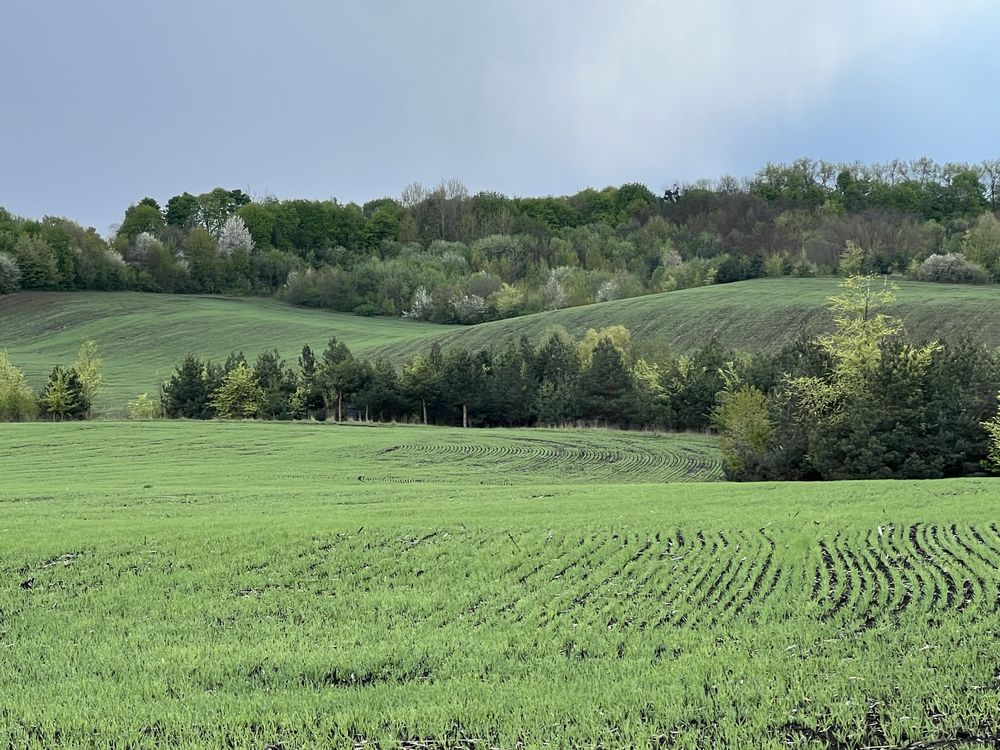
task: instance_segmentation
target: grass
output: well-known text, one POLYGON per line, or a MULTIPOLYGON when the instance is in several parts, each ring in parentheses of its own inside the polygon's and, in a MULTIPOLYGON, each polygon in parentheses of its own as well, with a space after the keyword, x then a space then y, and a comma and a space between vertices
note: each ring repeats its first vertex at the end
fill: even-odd
POLYGON ((993 746, 1000 734, 1000 610, 1000 487, 995 480, 740 485, 651 483, 673 459, 635 461, 635 456, 716 456, 709 438, 558 431, 464 431, 428 428, 174 422, 7 425, 0 438, 0 747, 85 747, 467 747, 959 747, 993 746))
MULTIPOLYGON (((838 292, 838 278, 804 279, 777 278, 703 287, 577 307, 463 328, 453 328, 424 337, 377 345, 371 351, 402 362, 427 349, 435 339, 445 348, 456 343, 471 349, 502 346, 506 341, 525 335, 538 341, 552 325, 561 325, 576 338, 589 329, 621 324, 632 332, 633 340, 652 352, 666 346, 681 352, 693 350, 713 337, 726 347, 751 353, 776 349, 803 334, 818 334, 833 325, 826 309, 828 298, 838 292)), ((1000 287, 940 284, 923 282, 899 281, 898 303, 893 312, 903 318, 910 334, 923 339, 954 338, 964 334, 974 337, 993 347, 1000 346, 1000 287)))
MULTIPOLYGON (((291 307, 273 300, 128 293, 24 293, 0 297, 1 346, 36 386, 42 385, 53 364, 70 364, 80 343, 88 337, 97 341, 104 356, 109 387, 104 399, 106 413, 121 414, 126 401, 141 392, 154 394, 186 352, 220 360, 241 348, 249 357, 272 347, 293 363, 304 342, 321 351, 332 334, 345 341, 354 352, 369 356, 383 355, 400 364, 429 349, 433 341, 476 349, 500 346, 523 335, 537 342, 552 325, 561 325, 576 337, 588 329, 620 324, 629 328, 644 350, 657 351, 665 346, 688 352, 714 336, 723 345, 750 352, 774 349, 804 333, 816 333, 831 325, 825 301, 837 291, 837 279, 762 279, 602 303, 467 327, 434 325, 399 319, 371 318, 291 307)), ((992 346, 1000 346, 1000 291, 999 287, 902 282, 897 310, 912 335, 928 339, 971 335, 992 346)))
POLYGON ((398 319, 361 317, 347 314, 292 307, 270 299, 124 293, 75 292, 71 293, 40 292, 0 296, 0 349, 6 349, 12 361, 25 371, 33 385, 40 387, 55 364, 71 364, 82 340, 93 339, 98 342, 109 387, 103 400, 114 411, 121 411, 126 401, 145 391, 156 396, 160 383, 168 378, 185 354, 191 352, 201 357, 224 359, 232 351, 243 349, 249 358, 264 350, 276 348, 289 362, 294 362, 306 342, 319 353, 333 334, 356 350, 440 331, 441 326, 398 319))

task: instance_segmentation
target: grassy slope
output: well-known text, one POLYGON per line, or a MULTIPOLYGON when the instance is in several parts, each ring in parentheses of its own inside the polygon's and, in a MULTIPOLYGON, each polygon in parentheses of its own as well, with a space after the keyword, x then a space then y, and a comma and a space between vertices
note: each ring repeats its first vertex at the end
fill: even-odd
POLYGON ((305 343, 320 351, 334 334, 356 350, 440 331, 442 327, 399 319, 373 318, 291 307, 273 300, 131 293, 23 293, 0 297, 0 346, 36 385, 41 385, 54 364, 70 364, 80 343, 90 337, 98 342, 105 364, 105 373, 109 386, 104 401, 116 409, 143 390, 153 394, 187 352, 215 359, 225 358, 231 351, 242 349, 249 357, 272 347, 293 362, 305 343))
MULTIPOLYGON (((668 345, 680 351, 692 350, 714 335, 723 345, 750 352, 777 348, 801 334, 820 332, 831 324, 825 308, 828 298, 838 291, 836 278, 816 279, 761 279, 731 284, 704 287, 567 309, 433 334, 444 347, 457 343, 473 349, 500 345, 523 334, 537 340, 551 325, 563 325, 571 335, 579 336, 588 329, 621 324, 631 330, 634 340, 650 347, 668 345)), ((990 286, 951 285, 901 281, 896 313, 905 319, 909 332, 921 338, 955 337, 963 332, 978 337, 992 346, 1000 346, 1000 287, 990 286)), ((430 339, 413 339, 374 347, 374 351, 402 362, 428 347, 430 339)))
MULTIPOLYGON (((838 290, 836 279, 762 279, 591 305, 468 327, 429 325, 399 319, 373 318, 289 307, 273 300, 154 295, 135 293, 24 293, 0 298, 0 344, 37 385, 42 382, 53 364, 71 362, 78 344, 87 337, 97 340, 104 355, 110 387, 105 399, 113 414, 128 399, 143 391, 153 392, 187 351, 218 359, 241 347, 249 356, 272 347, 293 362, 303 342, 320 349, 335 334, 358 353, 387 356, 402 363, 437 340, 444 346, 460 343, 473 349, 500 345, 523 334, 538 340, 551 325, 562 325, 575 336, 588 330, 621 323, 632 331, 634 340, 648 349, 668 345, 682 351, 694 348, 713 335, 724 345, 752 352, 777 347, 804 332, 818 332, 830 324, 825 308, 827 298, 838 290)), ((965 332, 995 346, 1000 345, 1000 289, 994 286, 983 287, 902 282, 897 311, 907 322, 909 331, 920 338, 953 337, 965 332)))
MULTIPOLYGON (((479 484, 497 471, 484 457, 477 465, 436 463, 440 484, 364 484, 351 475, 385 470, 377 446, 407 443, 449 444, 459 430, 174 422, 149 424, 9 425, 0 430, 0 626, 1 744, 16 747, 339 747, 419 738, 421 747, 445 748, 460 735, 489 739, 476 747, 656 746, 695 747, 805 747, 818 730, 830 747, 966 746, 946 738, 996 735, 997 592, 1000 539, 995 526, 1000 490, 992 480, 761 485, 567 484, 541 460, 534 469, 500 470, 509 485, 479 484)), ((427 478, 430 466, 410 456, 394 465, 401 478, 427 478)), ((475 431, 470 443, 502 439, 506 433, 475 431)))

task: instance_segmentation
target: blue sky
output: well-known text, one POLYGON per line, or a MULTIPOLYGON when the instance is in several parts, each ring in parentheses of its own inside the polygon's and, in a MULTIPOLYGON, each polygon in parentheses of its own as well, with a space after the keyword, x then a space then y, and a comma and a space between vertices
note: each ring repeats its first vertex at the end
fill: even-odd
POLYGON ((939 161, 975 161, 1000 156, 996 124, 1000 118, 1000 56, 994 51, 1000 8, 984 0, 805 3, 788 0, 679 2, 409 0, 353 2, 242 0, 139 2, 132 0, 34 0, 7 4, 0 67, 5 73, 0 129, 0 205, 24 216, 65 215, 106 234, 128 205, 149 194, 162 202, 181 191, 202 192, 219 185, 241 188, 252 194, 362 201, 399 193, 406 184, 458 177, 469 187, 525 195, 573 193, 582 188, 641 181, 658 191, 667 185, 727 173, 745 177, 767 162, 806 156, 837 161, 877 161, 928 156, 939 161))

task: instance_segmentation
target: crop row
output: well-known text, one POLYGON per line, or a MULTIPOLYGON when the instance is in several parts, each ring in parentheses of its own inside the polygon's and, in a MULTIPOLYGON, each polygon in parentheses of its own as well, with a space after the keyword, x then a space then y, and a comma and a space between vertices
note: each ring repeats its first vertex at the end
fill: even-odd
MULTIPOLYGON (((412 466, 430 466, 441 464, 478 469, 499 470, 513 474, 550 474, 591 479, 628 480, 651 482, 704 481, 717 478, 720 474, 720 465, 717 457, 702 450, 672 442, 654 449, 639 445, 620 444, 596 445, 592 442, 575 444, 540 438, 524 438, 516 442, 477 440, 459 443, 419 443, 395 446, 379 454, 384 463, 406 463, 412 466)), ((378 481, 366 476, 366 481, 378 481)))

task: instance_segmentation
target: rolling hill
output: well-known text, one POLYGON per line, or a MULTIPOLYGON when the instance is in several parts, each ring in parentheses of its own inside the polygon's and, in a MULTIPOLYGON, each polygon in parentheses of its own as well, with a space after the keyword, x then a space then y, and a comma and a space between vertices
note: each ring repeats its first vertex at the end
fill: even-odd
MULTIPOLYGON (((145 390, 153 394, 186 352, 219 359, 240 348, 249 356, 273 347, 292 362, 305 342, 320 350, 334 334, 358 354, 387 357, 400 364, 437 341, 445 348, 459 344, 471 349, 497 347, 522 335, 537 341, 555 324, 577 337, 590 328, 625 325, 641 349, 689 351, 714 336, 724 346, 752 352, 775 349, 805 332, 815 334, 831 325, 825 301, 837 291, 837 279, 779 279, 754 280, 607 302, 466 327, 436 325, 399 319, 367 318, 333 312, 296 308, 267 299, 160 295, 136 293, 23 293, 0 297, 0 347, 40 386, 52 365, 70 363, 80 342, 89 337, 99 342, 109 387, 104 399, 107 412, 118 413, 126 400, 145 390)), ((992 346, 1000 346, 1000 287, 901 282, 896 314, 902 316, 911 335, 928 339, 971 335, 992 346)))
MULTIPOLYGON (((777 349, 805 332, 813 335, 829 328, 832 321, 826 309, 827 299, 838 292, 838 278, 802 279, 762 279, 690 289, 583 306, 438 332, 427 338, 411 338, 371 346, 369 353, 404 362, 436 340, 445 348, 458 343, 470 349, 502 346, 506 341, 524 335, 536 341, 553 325, 562 326, 575 338, 589 329, 621 324, 630 330, 639 347, 656 348, 667 346, 677 351, 691 351, 713 336, 724 346, 751 352, 777 349)), ((894 312, 905 320, 908 332, 922 339, 953 338, 966 333, 992 346, 1000 346, 1000 289, 996 286, 971 286, 902 281, 894 312)))
POLYGON ((249 357, 273 347, 293 363, 305 342, 319 351, 333 335, 359 350, 450 329, 443 326, 400 319, 358 317, 354 315, 293 307, 270 299, 148 294, 132 292, 112 293, 84 292, 37 292, 0 296, 0 350, 6 350, 11 360, 25 371, 33 385, 40 386, 54 365, 71 363, 82 340, 96 340, 105 363, 105 375, 109 386, 103 397, 105 410, 119 412, 127 400, 142 392, 154 393, 186 353, 222 360, 233 350, 243 350, 249 357))

